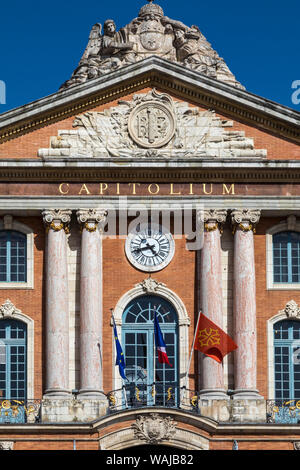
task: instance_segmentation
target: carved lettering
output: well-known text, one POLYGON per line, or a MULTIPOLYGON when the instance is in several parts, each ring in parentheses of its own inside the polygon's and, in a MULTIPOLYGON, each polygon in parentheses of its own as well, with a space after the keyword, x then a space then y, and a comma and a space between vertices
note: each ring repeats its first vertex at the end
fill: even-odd
POLYGON ((174 192, 174 185, 172 182, 170 185, 170 195, 181 195, 181 194, 180 190, 179 192, 174 192))
POLYGON ((212 194, 213 190, 213 186, 214 185, 210 184, 210 189, 209 193, 206 189, 206 184, 203 184, 203 190, 204 194, 208 195, 212 194))
POLYGON ((159 185, 155 183, 151 183, 148 187, 148 192, 153 195, 155 195, 159 193, 160 189, 159 185), (153 187, 155 188, 153 191, 153 187))
POLYGON ((226 184, 223 184, 223 194, 233 194, 234 196, 235 192, 235 189, 234 184, 231 184, 229 188, 228 188, 226 184))
POLYGON ((68 194, 70 187, 71 186, 67 183, 61 183, 59 186, 59 192, 64 195, 67 194, 68 194))
POLYGON ((88 189, 86 184, 83 184, 79 192, 79 195, 81 195, 84 190, 85 194, 90 194, 90 191, 88 189))

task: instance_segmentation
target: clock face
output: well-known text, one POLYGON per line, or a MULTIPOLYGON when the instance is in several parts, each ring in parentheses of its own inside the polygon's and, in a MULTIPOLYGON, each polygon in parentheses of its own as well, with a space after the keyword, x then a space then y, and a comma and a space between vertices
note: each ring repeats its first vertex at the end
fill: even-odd
POLYGON ((175 248, 174 241, 170 233, 166 231, 163 227, 155 224, 146 224, 138 226, 137 230, 129 234, 125 244, 125 250, 128 260, 137 268, 148 272, 159 271, 168 265, 173 257, 175 248))

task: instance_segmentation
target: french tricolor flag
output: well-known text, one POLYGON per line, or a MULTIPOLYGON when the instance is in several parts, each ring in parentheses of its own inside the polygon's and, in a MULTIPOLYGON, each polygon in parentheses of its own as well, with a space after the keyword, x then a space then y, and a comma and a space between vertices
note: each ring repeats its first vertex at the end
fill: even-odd
POLYGON ((172 366, 169 361, 166 351, 166 347, 161 330, 159 324, 156 312, 154 312, 154 324, 155 340, 156 348, 158 353, 158 357, 159 363, 165 363, 171 366, 172 368, 172 366))

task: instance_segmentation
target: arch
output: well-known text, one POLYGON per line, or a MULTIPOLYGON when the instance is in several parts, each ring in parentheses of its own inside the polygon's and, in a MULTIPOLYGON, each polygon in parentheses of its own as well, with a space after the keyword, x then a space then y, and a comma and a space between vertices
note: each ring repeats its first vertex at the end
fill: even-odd
POLYGON ((273 235, 278 233, 285 232, 300 232, 300 222, 295 219, 297 218, 293 215, 290 215, 286 220, 279 223, 269 228, 266 232, 266 281, 268 290, 299 290, 299 283, 274 283, 273 276, 273 235))
MULTIPOLYGON (((181 413, 174 412, 171 414, 154 408, 150 410, 136 411, 130 413, 126 412, 119 424, 118 429, 104 433, 99 440, 99 446, 101 450, 114 451, 123 450, 135 447, 144 447, 150 444, 147 438, 147 432, 149 428, 149 421, 158 419, 162 422, 166 420, 168 429, 172 428, 166 437, 163 431, 155 445, 162 446, 162 450, 167 447, 171 449, 174 448, 186 450, 209 450, 209 440, 205 437, 201 435, 202 429, 201 417, 197 417, 197 423, 195 429, 187 429, 185 425, 187 417, 181 413), (136 423, 138 423, 139 433, 135 432, 136 423), (147 424, 143 429, 143 423, 147 424)), ((106 422, 106 428, 110 429, 109 422, 106 422)), ((158 427, 163 430, 164 425, 158 427)), ((115 418, 111 418, 113 424, 115 418)))
MULTIPOLYGON (((180 386, 185 385, 184 381, 188 363, 189 353, 189 343, 188 330, 190 323, 190 319, 183 303, 179 297, 163 283, 160 283, 151 278, 149 278, 138 284, 132 289, 124 294, 119 300, 114 310, 114 316, 117 328, 118 335, 119 339, 121 337, 122 315, 127 305, 136 298, 148 294, 160 296, 170 302, 176 311, 178 318, 179 359, 179 370, 180 386)), ((120 389, 122 386, 122 381, 114 365, 115 363, 115 358, 114 356, 113 365, 113 377, 114 389, 120 389)))
POLYGON ((16 220, 10 215, 5 215, 1 221, 0 219, 0 231, 6 230, 10 230, 21 233, 26 235, 26 265, 27 271, 26 282, 0 282, 0 289, 33 289, 34 285, 34 234, 32 229, 26 225, 16 220))
POLYGON ((27 399, 34 399, 34 320, 26 315, 20 310, 16 308, 12 302, 8 298, 0 307, 0 320, 18 320, 27 325, 27 399))

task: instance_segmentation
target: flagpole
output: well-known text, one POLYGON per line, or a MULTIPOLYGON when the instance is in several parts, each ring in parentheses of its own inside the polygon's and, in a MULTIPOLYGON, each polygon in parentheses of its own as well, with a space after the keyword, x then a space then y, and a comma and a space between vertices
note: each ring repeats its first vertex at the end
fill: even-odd
MULTIPOLYGON (((126 391, 125 385, 125 381, 122 376, 121 378, 122 382, 122 389, 124 396, 124 400, 126 408, 128 408, 127 396, 126 391)), ((109 309, 111 310, 111 316, 113 321, 113 325, 117 325, 115 323, 115 321, 113 313, 113 308, 109 309)))
POLYGON ((196 326, 193 340, 192 347, 189 359, 186 375, 185 380, 185 384, 183 387, 181 399, 181 401, 183 401, 184 395, 187 388, 189 371, 190 369, 192 357, 193 354, 196 337, 197 332, 200 319, 201 311, 201 309, 199 312, 196 326))
MULTIPOLYGON (((155 377, 156 371, 156 350, 155 333, 155 323, 154 326, 154 333, 153 350, 153 358, 154 356, 153 365, 153 398, 154 404, 153 402, 154 406, 156 402, 156 388, 155 383, 156 375, 155 377)), ((154 324, 155 311, 156 313, 155 309, 154 312, 153 322, 154 324)))

